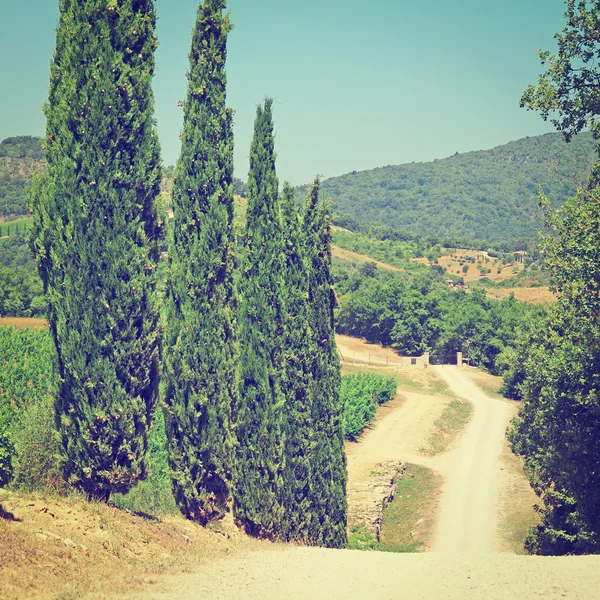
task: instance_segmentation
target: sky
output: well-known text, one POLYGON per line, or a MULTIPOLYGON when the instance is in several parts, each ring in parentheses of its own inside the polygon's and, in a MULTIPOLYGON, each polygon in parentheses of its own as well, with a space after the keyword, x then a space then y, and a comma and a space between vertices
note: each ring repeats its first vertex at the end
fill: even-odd
MULTIPOLYGON (((302 0, 228 0, 234 28, 228 39, 228 103, 235 109, 235 175, 246 180, 255 108, 266 97, 273 97, 278 177, 297 185, 311 181, 317 173, 325 178, 386 165, 429 161, 461 152, 491 148, 522 137, 542 134, 554 130, 539 115, 518 107, 521 92, 543 72, 536 50, 557 48, 553 36, 564 27, 564 0, 504 0, 494 3, 480 0, 302 0)), ((45 126, 42 105, 47 100, 49 67, 55 43, 58 8, 57 0, 0 1, 0 140, 15 135, 43 135, 45 126)), ((186 97, 188 57, 198 0, 156 0, 159 43, 154 84, 157 125, 165 164, 175 164, 179 152, 183 113, 177 102, 186 97)))

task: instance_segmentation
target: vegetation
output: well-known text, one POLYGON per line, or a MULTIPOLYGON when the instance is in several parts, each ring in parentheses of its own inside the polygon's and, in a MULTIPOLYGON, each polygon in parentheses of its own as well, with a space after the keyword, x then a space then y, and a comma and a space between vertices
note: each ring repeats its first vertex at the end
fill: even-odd
POLYGON ((174 491, 179 507, 184 515, 203 524, 224 517, 230 492, 233 444, 230 423, 230 412, 235 392, 233 268, 233 157, 232 112, 226 105, 226 82, 225 67, 227 35, 231 27, 228 16, 223 14, 224 0, 206 0, 199 5, 196 25, 193 31, 187 99, 184 105, 184 124, 181 154, 177 165, 173 191, 174 226, 169 246, 169 263, 167 287, 167 321, 164 368, 166 413, 174 491))
POLYGON ((36 265, 29 250, 24 234, 15 234, 6 239, 1 241, 0 250, 0 316, 23 316, 28 317, 45 315, 46 310, 46 302, 43 296, 42 283, 37 272, 36 265))
POLYGON ((68 481, 92 497, 107 500, 111 492, 125 492, 146 476, 146 454, 150 421, 157 399, 160 331, 156 287, 161 231, 154 207, 160 184, 159 147, 154 129, 152 88, 155 14, 153 2, 120 2, 119 10, 99 8, 95 2, 61 3, 56 49, 51 68, 46 139, 47 175, 35 185, 32 195, 34 222, 33 244, 48 300, 50 328, 57 349, 60 381, 56 411, 65 457, 63 468, 68 481))
POLYGON ((464 429, 472 414, 473 410, 471 403, 456 398, 449 403, 434 424, 436 428, 428 441, 428 447, 424 448, 424 453, 431 456, 435 456, 447 450, 450 445, 464 429))
MULTIPOLYGON (((539 111, 544 121, 550 117, 555 128, 563 134, 565 140, 569 142, 585 128, 589 128, 595 141, 600 141, 600 88, 598 81, 600 70, 597 59, 600 48, 597 32, 600 26, 600 2, 596 0, 566 0, 567 10, 565 14, 566 24, 562 32, 555 35, 558 45, 558 53, 554 55, 547 51, 540 50, 539 54, 542 64, 549 68, 539 77, 538 86, 530 85, 521 98, 521 106, 531 110, 539 111)), ((600 145, 599 147, 589 183, 591 188, 600 185, 600 145)), ((549 190, 545 190, 547 195, 554 197, 549 190)))
POLYGON ((331 223, 328 204, 319 202, 320 181, 318 177, 311 186, 304 211, 303 228, 305 235, 305 253, 308 271, 308 303, 311 308, 309 319, 312 326, 312 355, 309 386, 314 436, 314 451, 311 461, 314 469, 310 492, 311 520, 311 542, 316 545, 338 548, 346 546, 347 540, 346 528, 347 516, 346 491, 346 459, 344 451, 343 406, 339 393, 340 381, 340 363, 335 340, 334 319, 334 308, 337 302, 334 290, 331 269, 331 223))
MULTIPOLYGON (((35 175, 44 171, 44 157, 39 138, 27 136, 21 136, 4 139, 0 144, 0 220, 19 218, 27 214, 27 189, 35 175)), ((0 236, 5 235, 0 228, 0 236)))
POLYGON ((409 464, 403 475, 397 482, 397 489, 390 506, 385 510, 379 542, 372 533, 363 531, 355 527, 351 529, 347 546, 352 549, 403 553, 424 551, 426 545, 430 543, 434 532, 434 521, 431 517, 438 501, 438 491, 440 487, 439 476, 433 471, 424 467, 409 464))
POLYGON ((358 373, 343 376, 341 382, 341 389, 340 393, 344 407, 344 428, 345 438, 349 440, 356 440, 375 415, 377 406, 390 400, 395 396, 397 384, 394 377, 386 377, 369 373, 358 373))
MULTIPOLYGON (((541 196, 550 232, 544 239, 542 246, 553 274, 558 301, 541 327, 528 330, 515 350, 515 367, 510 371, 506 387, 516 396, 523 397, 523 406, 510 434, 513 450, 524 457, 532 485, 542 501, 541 522, 531 533, 526 542, 526 549, 537 554, 582 554, 600 552, 600 516, 597 510, 600 494, 598 463, 600 456, 600 412, 598 399, 600 395, 600 336, 599 331, 600 247, 598 235, 600 228, 600 154, 586 188, 581 189, 558 210, 553 212, 547 197, 541 196)), ((567 0, 566 26, 557 37, 560 52, 555 56, 541 52, 542 63, 548 63, 548 71, 541 76, 538 87, 530 86, 522 98, 522 105, 541 112, 543 118, 553 115, 552 121, 568 140, 586 126, 591 127, 596 142, 600 136, 597 101, 599 90, 595 60, 598 50, 597 30, 600 17, 600 3, 567 0)))
POLYGON ((278 180, 276 174, 271 100, 266 100, 263 107, 258 105, 250 154, 250 169, 248 181, 248 208, 239 284, 240 305, 239 320, 240 353, 238 370, 239 398, 233 410, 233 419, 237 440, 235 465, 234 504, 235 517, 249 534, 276 539, 280 534, 283 515, 282 498, 284 460, 284 444, 282 435, 284 402, 280 374, 283 367, 283 350, 281 344, 284 324, 283 289, 283 244, 278 193, 278 180))
POLYGON ((494 247, 507 250, 523 250, 534 241, 543 223, 537 212, 538 186, 542 185, 545 192, 558 206, 574 193, 577 186, 587 178, 593 160, 594 144, 591 134, 582 133, 567 147, 559 134, 552 134, 522 139, 490 150, 466 153, 431 162, 382 167, 371 171, 355 172, 326 180, 323 184, 323 191, 332 198, 336 224, 354 231, 372 223, 385 224, 385 230, 394 229, 396 238, 429 237, 453 247, 494 247))
POLYGON ((600 309, 597 291, 600 285, 597 266, 600 255, 597 232, 600 225, 600 215, 598 211, 599 191, 583 192, 567 202, 561 211, 548 215, 557 237, 547 237, 545 247, 557 281, 558 304, 545 322, 545 327, 530 332, 520 345, 517 367, 511 373, 510 387, 523 397, 523 405, 510 437, 515 452, 524 456, 532 484, 543 502, 542 522, 528 538, 527 546, 530 551, 540 554, 575 554, 597 552, 600 548, 600 522, 597 511, 600 489, 596 474, 599 455, 600 423, 598 406, 600 355, 600 339, 598 324, 600 309))
POLYGON ((282 382, 286 403, 284 427, 285 431, 285 458, 283 495, 285 538, 303 543, 310 543, 310 521, 307 517, 310 512, 310 496, 313 473, 312 456, 314 445, 314 434, 312 414, 312 398, 310 394, 311 360, 314 351, 313 332, 310 323, 310 308, 308 304, 308 266, 305 258, 301 224, 295 201, 294 189, 286 183, 283 189, 281 208, 284 248, 284 289, 286 310, 285 315, 285 358, 282 382))
POLYGON ((531 318, 546 309, 519 303, 512 297, 499 301, 488 299, 482 291, 475 289, 468 293, 463 289, 450 289, 442 275, 434 270, 426 270, 420 273, 387 274, 385 278, 365 278, 354 283, 347 273, 338 273, 338 291, 342 293, 343 303, 338 313, 337 332, 359 337, 393 347, 407 356, 418 356, 430 351, 433 361, 449 361, 459 349, 471 363, 497 374, 507 363, 498 361, 498 357, 508 348, 513 346, 517 331, 531 318))
POLYGON ((52 407, 58 386, 58 373, 56 357, 50 334, 47 330, 19 329, 0 327, 0 433, 4 443, 0 443, 0 461, 4 466, 3 485, 12 480, 24 489, 56 488, 60 478, 57 465, 58 445, 56 438, 52 407))

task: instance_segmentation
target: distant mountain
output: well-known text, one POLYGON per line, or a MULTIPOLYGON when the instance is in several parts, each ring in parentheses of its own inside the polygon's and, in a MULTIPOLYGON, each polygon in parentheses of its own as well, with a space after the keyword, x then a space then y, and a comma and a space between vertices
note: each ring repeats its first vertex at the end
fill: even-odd
POLYGON ((465 153, 427 163, 416 163, 384 167, 362 172, 355 172, 325 180, 321 189, 333 199, 334 221, 351 229, 354 224, 379 223, 411 235, 428 236, 442 241, 451 239, 484 240, 496 245, 505 244, 514 245, 521 240, 534 241, 541 224, 538 208, 538 188, 540 184, 554 206, 559 205, 586 180, 591 167, 595 146, 591 134, 586 132, 576 136, 570 144, 565 143, 560 133, 554 133, 521 139, 490 150, 465 153))
POLYGON ((9 137, 0 143, 0 218, 11 218, 26 215, 26 189, 35 174, 44 170, 44 155, 40 145, 40 139, 29 136, 9 137))

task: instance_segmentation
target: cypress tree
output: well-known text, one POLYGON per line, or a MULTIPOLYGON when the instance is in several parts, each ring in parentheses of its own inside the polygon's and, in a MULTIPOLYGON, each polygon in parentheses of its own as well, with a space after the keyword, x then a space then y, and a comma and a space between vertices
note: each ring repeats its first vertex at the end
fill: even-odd
POLYGON ((169 452, 175 498, 183 514, 204 524, 225 514, 229 495, 232 443, 230 425, 230 412, 234 392, 233 285, 232 225, 233 221, 233 158, 232 113, 226 106, 226 43, 230 25, 228 15, 223 15, 225 0, 205 0, 199 6, 190 55, 187 98, 184 107, 184 123, 181 155, 177 165, 173 190, 174 229, 169 246, 170 266, 168 292, 168 324, 165 355, 165 395, 169 452))
POLYGON ((281 383, 283 319, 282 293, 283 263, 283 252, 280 209, 278 198, 278 180, 276 175, 272 115, 272 100, 266 99, 264 107, 258 106, 250 152, 247 219, 239 285, 240 306, 239 315, 239 401, 233 414, 237 439, 236 454, 236 478, 234 488, 234 512, 236 520, 251 535, 270 538, 279 538, 282 518, 283 453, 282 418, 284 400, 281 383))
POLYGON ((306 264, 304 258, 299 218, 294 195, 294 189, 287 182, 284 186, 282 201, 282 222, 283 226, 285 267, 284 274, 285 310, 285 364, 283 386, 286 400, 285 421, 285 463, 283 501, 285 512, 284 526, 286 539, 310 543, 310 484, 312 476, 311 462, 313 446, 313 428, 309 390, 311 360, 312 332, 309 326, 310 308, 308 304, 308 285, 306 264))
POLYGON ((35 188, 31 199, 36 221, 32 241, 49 302, 49 325, 57 348, 61 383, 55 409, 65 455, 64 472, 69 481, 92 497, 107 500, 111 492, 125 492, 146 475, 145 457, 151 416, 157 400, 160 330, 155 288, 161 229, 154 208, 160 181, 159 146, 154 126, 151 84, 156 44, 154 3, 150 0, 61 0, 55 55, 51 66, 45 149, 48 164, 46 179, 35 188))
POLYGON ((342 426, 343 405, 340 395, 340 365, 335 340, 333 312, 336 302, 331 273, 331 232, 329 211, 326 205, 319 204, 319 180, 317 177, 309 193, 304 216, 305 250, 308 272, 308 300, 311 308, 312 350, 309 390, 313 425, 314 449, 311 460, 312 474, 310 482, 310 514, 309 539, 312 544, 336 548, 344 547, 347 543, 346 524, 346 464, 342 426))

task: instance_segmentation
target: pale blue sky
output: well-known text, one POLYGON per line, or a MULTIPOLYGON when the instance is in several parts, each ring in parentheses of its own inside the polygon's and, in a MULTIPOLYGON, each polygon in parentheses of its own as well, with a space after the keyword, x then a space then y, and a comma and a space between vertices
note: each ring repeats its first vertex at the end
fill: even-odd
MULTIPOLYGON (((229 38, 228 71, 228 101, 235 110, 236 174, 246 179, 248 153, 256 104, 266 96, 275 98, 274 114, 279 177, 301 185, 318 173, 326 177, 391 164, 431 160, 459 152, 489 148, 512 140, 553 130, 536 115, 518 107, 519 96, 528 83, 534 83, 541 69, 536 52, 537 48, 555 49, 553 34, 563 28, 564 0, 442 1, 366 0, 230 0, 229 7, 235 27, 229 38)), ((0 139, 15 135, 43 135, 44 123, 41 107, 47 96, 49 66, 54 46, 59 4, 54 0, 0 1, 0 78, 1 84, 0 139)), ((155 81, 156 113, 165 164, 174 164, 178 155, 182 113, 176 102, 185 97, 187 58, 197 6, 197 0, 157 0, 159 48, 155 81)))

